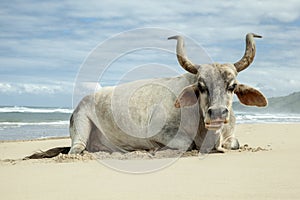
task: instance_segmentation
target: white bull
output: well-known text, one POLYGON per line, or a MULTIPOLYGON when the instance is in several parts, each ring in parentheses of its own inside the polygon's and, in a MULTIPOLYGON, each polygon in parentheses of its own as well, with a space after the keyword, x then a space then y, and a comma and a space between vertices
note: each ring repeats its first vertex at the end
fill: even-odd
POLYGON ((77 154, 86 149, 90 151, 131 151, 139 149, 151 150, 165 147, 176 149, 188 149, 195 148, 200 149, 208 133, 217 135, 214 147, 220 151, 239 148, 239 144, 233 133, 235 118, 232 109, 232 101, 234 92, 238 97, 240 102, 246 105, 267 106, 267 100, 258 90, 238 83, 236 79, 237 73, 248 67, 254 59, 255 53, 255 43, 253 37, 261 37, 250 32, 246 37, 246 50, 242 59, 234 64, 220 64, 216 63, 210 64, 196 65, 189 61, 185 54, 183 38, 177 35, 168 39, 177 39, 177 57, 180 64, 188 73, 177 77, 145 80, 141 80, 113 87, 102 87, 97 93, 84 97, 73 113, 70 122, 70 132, 72 144, 69 154, 77 154))
POLYGON ((195 149, 207 151, 213 148, 223 152, 229 149, 239 149, 239 144, 233 133, 235 121, 232 105, 233 95, 236 94, 242 104, 253 106, 267 106, 267 101, 263 94, 251 87, 239 83, 236 79, 237 74, 251 64, 255 55, 255 46, 254 37, 262 37, 252 33, 246 35, 246 48, 245 53, 241 60, 233 64, 220 64, 216 63, 196 65, 189 60, 185 54, 184 43, 182 36, 172 36, 168 39, 177 39, 177 57, 180 64, 188 73, 175 77, 136 81, 112 87, 104 87, 97 92, 83 98, 73 113, 70 122, 70 134, 72 141, 71 149, 59 148, 53 149, 52 154, 47 156, 42 154, 35 157, 50 157, 69 150, 69 154, 79 154, 85 150, 93 152, 98 151, 110 151, 156 150, 164 148, 180 149, 182 150, 195 149), (211 134, 213 139, 212 144, 207 145, 211 134))

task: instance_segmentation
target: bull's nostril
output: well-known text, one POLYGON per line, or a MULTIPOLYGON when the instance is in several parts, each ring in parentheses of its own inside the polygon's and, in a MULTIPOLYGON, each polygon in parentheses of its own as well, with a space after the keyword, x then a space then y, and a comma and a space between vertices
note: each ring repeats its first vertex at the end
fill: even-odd
POLYGON ((226 108, 222 111, 222 115, 227 115, 228 113, 228 109, 226 108))
POLYGON ((217 108, 209 108, 207 112, 209 117, 213 120, 218 119, 223 119, 227 118, 229 111, 226 107, 221 107, 217 108))
POLYGON ((212 114, 212 109, 208 109, 208 115, 211 116, 212 114))

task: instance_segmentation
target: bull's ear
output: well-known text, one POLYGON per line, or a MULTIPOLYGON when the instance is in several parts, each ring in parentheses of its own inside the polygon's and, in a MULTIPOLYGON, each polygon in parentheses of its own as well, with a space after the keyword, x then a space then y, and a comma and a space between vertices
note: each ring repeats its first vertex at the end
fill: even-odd
POLYGON ((267 100, 263 94, 259 91, 249 86, 242 84, 238 84, 237 87, 234 92, 238 97, 241 103, 242 103, 249 106, 254 106, 263 107, 267 105, 268 104, 267 100))
POLYGON ((199 90, 197 86, 198 85, 192 85, 185 87, 177 98, 175 102, 175 107, 178 108, 187 106, 191 106, 197 103, 197 102, 199 95, 199 90))

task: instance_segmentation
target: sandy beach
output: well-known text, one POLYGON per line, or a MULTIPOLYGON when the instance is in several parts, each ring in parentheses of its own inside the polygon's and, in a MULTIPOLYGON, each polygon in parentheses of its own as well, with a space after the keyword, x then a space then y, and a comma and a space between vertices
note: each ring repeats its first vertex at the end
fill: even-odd
MULTIPOLYGON (((62 157, 49 159, 31 160, 18 160, 38 150, 45 150, 59 146, 69 146, 70 142, 69 138, 26 141, 0 142, 0 198, 5 200, 16 199, 116 199, 216 199, 300 199, 300 157, 298 153, 298 148, 300 124, 244 124, 238 125, 235 132, 240 142, 245 148, 240 151, 210 154, 201 159, 195 155, 181 158, 169 166, 155 172, 140 174, 131 174, 117 171, 105 166, 98 161, 88 156, 76 157, 62 157)), ((147 162, 152 162, 158 159, 151 159, 147 162)))

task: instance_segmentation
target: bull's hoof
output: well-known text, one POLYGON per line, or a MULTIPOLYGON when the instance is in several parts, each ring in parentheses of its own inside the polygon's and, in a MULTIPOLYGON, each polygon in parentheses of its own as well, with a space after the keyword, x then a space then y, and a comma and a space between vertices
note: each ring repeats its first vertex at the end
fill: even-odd
POLYGON ((85 146, 81 144, 76 144, 72 146, 69 152, 69 154, 80 154, 85 150, 85 146))
POLYGON ((224 153, 228 152, 228 149, 226 149, 222 147, 217 147, 216 150, 218 153, 224 153))
POLYGON ((237 138, 233 138, 232 142, 231 143, 231 150, 237 150, 241 147, 240 146, 239 142, 237 138))
POLYGON ((227 139, 225 143, 222 145, 225 149, 232 150, 238 150, 240 147, 239 143, 237 138, 232 137, 232 138, 227 139))

